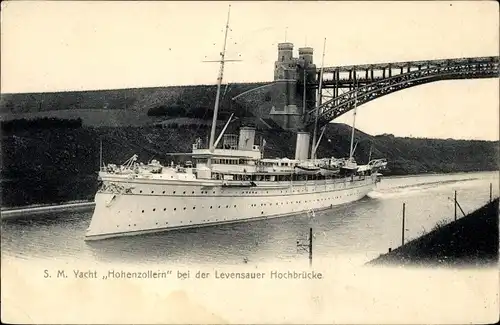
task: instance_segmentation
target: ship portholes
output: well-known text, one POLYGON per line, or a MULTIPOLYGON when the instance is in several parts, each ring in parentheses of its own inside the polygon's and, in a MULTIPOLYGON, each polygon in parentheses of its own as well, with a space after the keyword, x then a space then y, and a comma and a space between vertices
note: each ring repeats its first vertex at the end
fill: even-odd
POLYGON ((144 210, 142 210, 142 213, 144 213, 144 210))
POLYGON ((153 207, 153 211, 156 211, 155 207, 154 209, 153 207))
POLYGON ((166 208, 164 208, 163 211, 166 211, 166 208))
POLYGON ((186 210, 186 207, 184 207, 183 210, 186 210))
POLYGON ((174 211, 176 211, 176 208, 174 208, 174 211))

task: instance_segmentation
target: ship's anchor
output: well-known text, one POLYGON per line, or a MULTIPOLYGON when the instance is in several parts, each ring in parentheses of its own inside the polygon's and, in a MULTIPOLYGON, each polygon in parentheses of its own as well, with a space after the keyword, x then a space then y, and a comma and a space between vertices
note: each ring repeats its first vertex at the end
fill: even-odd
POLYGON ((116 198, 116 194, 113 194, 112 198, 108 201, 106 203, 106 207, 109 207, 112 203, 115 198, 116 198))

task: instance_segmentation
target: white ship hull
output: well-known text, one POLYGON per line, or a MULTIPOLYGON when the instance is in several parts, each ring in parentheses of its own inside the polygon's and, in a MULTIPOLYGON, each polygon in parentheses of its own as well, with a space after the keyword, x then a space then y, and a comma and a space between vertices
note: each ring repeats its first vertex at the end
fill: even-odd
POLYGON ((231 186, 231 181, 223 186, 222 181, 211 180, 175 181, 161 180, 127 179, 123 177, 110 177, 102 181, 114 183, 114 188, 122 188, 121 193, 98 192, 95 197, 96 205, 90 226, 87 231, 86 240, 96 240, 114 237, 129 236, 162 231, 248 221, 293 215, 305 211, 324 209, 361 199, 376 187, 376 177, 356 177, 353 181, 346 179, 285 182, 255 182, 256 186, 248 187, 235 185, 231 186))

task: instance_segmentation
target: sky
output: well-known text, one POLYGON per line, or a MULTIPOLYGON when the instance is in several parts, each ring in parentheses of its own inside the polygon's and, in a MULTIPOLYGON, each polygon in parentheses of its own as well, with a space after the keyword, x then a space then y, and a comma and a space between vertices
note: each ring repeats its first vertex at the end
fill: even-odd
MULTIPOLYGON (((1 15, 1 93, 128 88, 202 84, 215 84, 219 65, 201 61, 217 59, 222 47, 229 2, 208 2, 58 1, 3 1, 1 15)), ((295 56, 299 47, 308 46, 315 48, 314 59, 317 66, 321 65, 324 37, 326 41, 324 65, 328 66, 399 61, 499 55, 499 29, 498 4, 494 1, 342 2, 338 1, 316 2, 231 2, 230 29, 226 57, 243 61, 226 64, 224 82, 259 82, 272 80, 274 62, 277 58, 277 44, 286 40, 295 44, 295 56)), ((392 133, 398 136, 499 140, 499 79, 484 79, 436 82, 397 92, 360 106, 356 121, 356 127, 370 134, 392 133)), ((352 123, 352 114, 347 113, 334 122, 352 123)))

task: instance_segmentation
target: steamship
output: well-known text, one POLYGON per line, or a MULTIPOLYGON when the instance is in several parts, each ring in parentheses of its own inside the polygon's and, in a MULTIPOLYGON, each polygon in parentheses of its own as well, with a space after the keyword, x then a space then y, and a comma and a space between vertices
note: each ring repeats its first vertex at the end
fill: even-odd
MULTIPOLYGON (((263 156, 262 146, 255 144, 255 128, 250 126, 241 127, 238 135, 224 134, 231 120, 231 116, 216 140, 215 131, 223 70, 224 70, 225 40, 221 57, 216 100, 209 143, 203 144, 200 138, 196 140, 189 155, 193 161, 182 166, 170 164, 165 166, 155 159, 147 164, 139 163, 136 154, 120 166, 110 164, 100 167, 99 176, 102 184, 95 196, 95 208, 85 239, 96 240, 114 237, 127 236, 177 229, 206 226, 286 216, 328 208, 361 199, 375 187, 381 176, 378 171, 384 168, 387 162, 383 159, 375 159, 366 165, 358 166, 352 156, 352 136, 350 157, 345 159, 325 158, 321 159, 309 158, 310 134, 298 131, 295 150, 295 159, 281 158, 270 159, 263 156)), ((225 36, 226 41, 229 21, 229 14, 225 36)))

